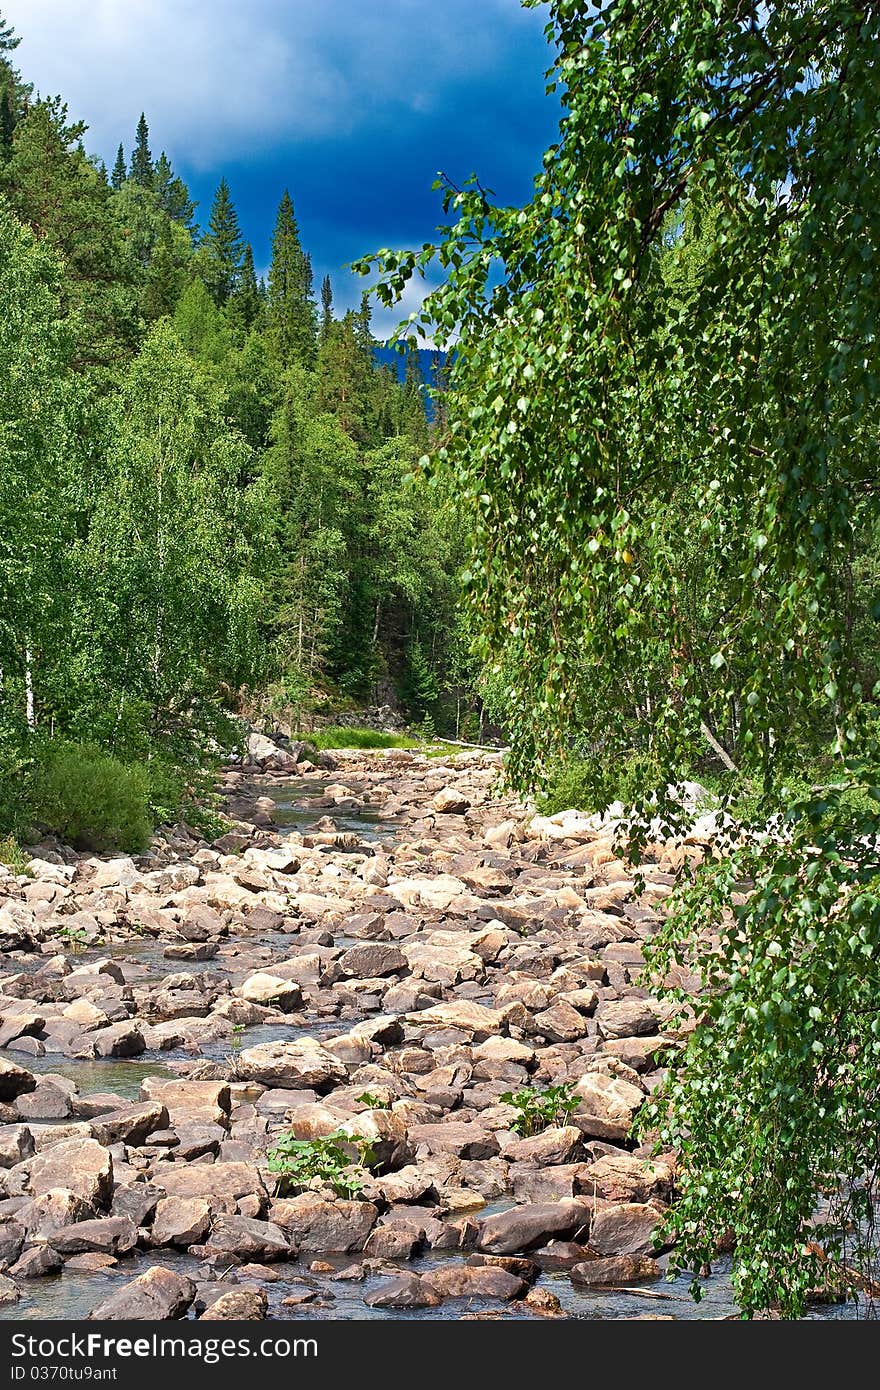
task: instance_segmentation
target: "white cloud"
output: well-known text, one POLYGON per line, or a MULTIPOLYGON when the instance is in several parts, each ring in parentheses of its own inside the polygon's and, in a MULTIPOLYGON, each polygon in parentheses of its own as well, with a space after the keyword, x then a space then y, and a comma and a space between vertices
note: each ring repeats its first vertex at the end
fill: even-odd
POLYGON ((111 160, 121 138, 129 149, 140 109, 147 111, 153 144, 201 168, 255 154, 262 145, 352 133, 380 107, 385 115, 429 112, 441 105, 445 83, 492 69, 501 41, 514 42, 520 21, 537 23, 536 13, 520 11, 519 0, 446 0, 439 6, 420 0, 249 0, 245 6, 238 0, 3 0, 3 13, 23 39, 15 60, 43 94, 62 93, 74 116, 90 123, 89 147, 111 160))

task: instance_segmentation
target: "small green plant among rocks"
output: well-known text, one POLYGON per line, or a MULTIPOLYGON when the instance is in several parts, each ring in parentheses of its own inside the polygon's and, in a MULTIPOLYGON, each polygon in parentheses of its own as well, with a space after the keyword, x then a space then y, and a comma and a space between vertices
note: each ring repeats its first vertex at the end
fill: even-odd
POLYGON ((59 929, 59 935, 65 939, 72 954, 79 954, 88 945, 89 939, 88 935, 84 929, 71 926, 67 926, 59 929))
POLYGON ((245 1024, 234 1024, 232 1028, 231 1041, 231 1045, 234 1052, 237 1052, 241 1047, 243 1035, 245 1031, 245 1024))
POLYGON ((564 1125, 578 1106, 578 1099, 573 1093, 574 1083, 566 1082, 541 1090, 527 1086, 516 1092, 504 1092, 499 1100, 514 1107, 519 1113, 509 1128, 522 1137, 533 1137, 551 1126, 564 1125))
POLYGON ((387 1103, 368 1091, 365 1091, 355 1099, 370 1110, 389 1109, 387 1103))
POLYGON ((299 1140, 290 1132, 281 1135, 277 1143, 267 1154, 269 1172, 277 1173, 276 1195, 285 1191, 303 1191, 318 1182, 330 1186, 337 1196, 355 1200, 362 1192, 374 1154, 370 1142, 341 1129, 329 1135, 309 1140, 299 1140), (358 1158, 353 1163, 350 1152, 353 1146, 358 1158))

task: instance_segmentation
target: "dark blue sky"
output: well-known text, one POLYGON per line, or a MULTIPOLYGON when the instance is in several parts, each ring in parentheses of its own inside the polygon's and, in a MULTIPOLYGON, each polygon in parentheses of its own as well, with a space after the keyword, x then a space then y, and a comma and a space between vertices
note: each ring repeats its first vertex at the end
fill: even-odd
MULTIPOLYGON (((430 239, 440 215, 439 196, 430 189, 438 169, 459 182, 473 171, 506 202, 525 199, 545 148, 555 138, 559 106, 544 94, 544 74, 553 56, 543 36, 547 6, 524 11, 515 0, 267 0, 46 0, 0 0, 0 8, 23 39, 16 58, 24 74, 45 94, 63 93, 74 116, 90 123, 87 146, 110 163, 121 138, 128 152, 141 108, 146 111, 154 154, 164 147, 200 203, 199 216, 206 220, 216 182, 225 173, 259 269, 268 265, 272 223, 285 185, 292 194, 305 245, 312 255, 317 280, 330 272, 340 308, 355 303, 363 286, 340 269, 344 263, 383 245, 404 246, 430 239)), ((383 337, 395 319, 377 312, 373 327, 383 337)))

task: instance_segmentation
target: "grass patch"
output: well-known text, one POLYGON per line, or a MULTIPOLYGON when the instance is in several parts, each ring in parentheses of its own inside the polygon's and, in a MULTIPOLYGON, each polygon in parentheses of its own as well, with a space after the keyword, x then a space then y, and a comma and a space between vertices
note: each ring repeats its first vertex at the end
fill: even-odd
POLYGON ((296 737, 309 743, 319 751, 335 749, 375 749, 394 748, 407 749, 420 747, 419 742, 407 733, 387 733, 366 728, 337 726, 330 726, 311 733, 299 733, 296 737))
POLYGON ((444 757, 462 751, 459 747, 439 740, 427 741, 410 732, 392 733, 357 727, 331 726, 308 733, 299 733, 294 737, 310 744, 318 751, 338 749, 401 749, 421 752, 430 757, 444 757))

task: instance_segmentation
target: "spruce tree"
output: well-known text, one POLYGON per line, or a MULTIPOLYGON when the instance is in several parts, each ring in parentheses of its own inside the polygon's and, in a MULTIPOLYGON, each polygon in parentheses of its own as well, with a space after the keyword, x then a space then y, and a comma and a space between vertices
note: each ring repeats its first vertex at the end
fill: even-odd
POLYGON ((326 340, 332 321, 332 308, 333 298, 331 280, 328 273, 322 281, 321 292, 321 314, 320 339, 322 343, 326 340))
POLYGON ((8 159, 12 149, 12 139, 16 123, 13 102, 8 85, 4 85, 0 94, 0 159, 8 159))
POLYGON ((211 210, 208 230, 203 238, 199 253, 201 276, 215 303, 221 307, 227 303, 240 283, 244 253, 244 244, 237 215, 225 177, 218 187, 211 210))
POLYGON ((142 111, 137 127, 135 148, 132 154, 131 165, 131 176, 135 183, 148 188, 152 187, 154 172, 152 157, 149 147, 149 130, 144 113, 142 111))
POLYGON ((285 190, 279 209, 273 239, 268 294, 268 323, 273 351, 283 368, 295 360, 310 366, 314 359, 316 343, 316 307, 313 295, 311 261, 303 251, 289 191, 285 190))
POLYGON ((190 197, 188 188, 184 181, 175 175, 167 155, 163 151, 155 164, 153 174, 153 188, 160 207, 170 218, 191 230, 195 213, 196 205, 190 197))
POLYGON ((121 188, 127 177, 127 169, 123 145, 120 143, 118 149, 116 159, 111 176, 111 186, 117 191, 121 188))
POLYGON ((262 301, 256 276, 252 249, 250 245, 246 244, 242 261, 239 282, 229 301, 230 314, 235 323, 248 330, 254 326, 262 312, 262 301))

